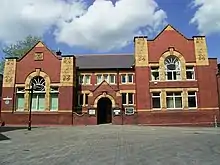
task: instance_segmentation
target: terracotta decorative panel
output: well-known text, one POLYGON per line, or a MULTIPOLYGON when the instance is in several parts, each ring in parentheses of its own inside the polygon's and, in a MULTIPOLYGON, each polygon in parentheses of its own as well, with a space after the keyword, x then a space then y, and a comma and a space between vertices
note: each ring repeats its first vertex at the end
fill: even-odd
POLYGON ((3 87, 14 87, 15 81, 16 64, 16 59, 6 59, 4 69, 3 83, 3 87))
POLYGON ((208 57, 207 48, 206 41, 205 37, 194 37, 195 52, 196 60, 196 64, 199 65, 209 65, 208 57))
POLYGON ((74 86, 75 84, 75 74, 74 76, 75 70, 75 66, 74 62, 75 62, 73 57, 64 57, 62 58, 61 67, 61 72, 60 81, 62 86, 74 86))
POLYGON ((139 38, 135 38, 135 65, 141 67, 148 66, 148 48, 147 39, 143 37, 139 38))
POLYGON ((43 52, 36 52, 34 55, 34 59, 35 61, 39 61, 43 60, 43 52))

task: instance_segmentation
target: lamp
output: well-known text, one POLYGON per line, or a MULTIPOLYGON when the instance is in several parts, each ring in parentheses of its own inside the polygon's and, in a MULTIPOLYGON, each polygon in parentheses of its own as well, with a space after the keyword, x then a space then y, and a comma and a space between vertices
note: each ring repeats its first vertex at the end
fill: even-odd
POLYGON ((31 118, 32 104, 33 92, 35 88, 34 82, 33 84, 31 80, 31 82, 30 85, 31 83, 30 87, 32 88, 26 89, 25 90, 29 91, 30 97, 29 107, 29 111, 28 126, 28 130, 31 130, 32 119, 31 118))

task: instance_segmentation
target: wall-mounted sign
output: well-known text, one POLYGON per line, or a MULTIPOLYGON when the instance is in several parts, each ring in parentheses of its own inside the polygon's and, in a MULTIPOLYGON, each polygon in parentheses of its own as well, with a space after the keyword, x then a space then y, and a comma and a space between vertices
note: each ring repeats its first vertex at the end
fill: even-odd
POLYGON ((120 115, 121 111, 120 109, 114 109, 113 112, 115 116, 116 116, 120 115))
POLYGON ((9 98, 8 96, 5 98, 3 98, 4 103, 7 105, 9 104, 12 99, 13 98, 9 98))
POLYGON ((94 109, 88 109, 88 114, 91 115, 96 115, 96 110, 94 109))
POLYGON ((128 115, 133 115, 134 113, 134 107, 126 107, 125 110, 125 114, 128 115))

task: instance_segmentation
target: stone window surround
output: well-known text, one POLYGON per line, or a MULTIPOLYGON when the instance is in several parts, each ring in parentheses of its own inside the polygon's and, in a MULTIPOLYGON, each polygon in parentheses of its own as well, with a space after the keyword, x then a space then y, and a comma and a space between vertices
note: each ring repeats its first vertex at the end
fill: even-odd
MULTIPOLYGON (((196 63, 186 63, 186 62, 183 56, 182 55, 182 54, 175 50, 173 49, 175 48, 171 47, 167 51, 163 53, 159 60, 159 63, 150 63, 149 65, 150 69, 152 67, 159 67, 159 80, 152 80, 150 77, 150 81, 197 81, 194 79, 186 79, 186 67, 189 66, 194 66, 192 67, 196 66, 196 63), (166 80, 165 73, 166 71, 164 62, 166 58, 167 57, 171 55, 176 56, 180 61, 181 69, 180 73, 181 72, 180 76, 181 74, 181 79, 179 80, 166 80)), ((194 72, 194 78, 195 76, 195 70, 194 72)))
MULTIPOLYGON (((36 76, 40 76, 44 78, 45 82, 45 93, 46 91, 45 96, 45 111, 49 111, 50 109, 50 79, 48 75, 44 72, 40 71, 40 69, 36 69, 35 72, 30 73, 26 79, 25 82, 25 89, 29 89, 30 87, 30 83, 32 79, 36 76)), ((29 91, 26 90, 25 93, 25 100, 24 111, 28 111, 29 109, 29 91)))
POLYGON ((115 75, 114 82, 114 83, 107 82, 107 83, 112 84, 116 84, 117 82, 117 73, 105 72, 101 72, 103 73, 96 73, 94 74, 96 78, 95 83, 95 85, 97 85, 101 84, 104 80, 104 75, 108 75, 109 79, 110 77, 110 75, 115 75), (101 75, 101 82, 99 83, 97 83, 97 76, 100 75, 101 75))
MULTIPOLYGON (((26 101, 25 99, 25 95, 27 91, 25 91, 25 84, 15 84, 16 90, 16 94, 24 94, 24 102, 28 102, 30 100, 26 101), (23 89, 22 91, 17 89, 19 88, 23 88, 23 89)), ((50 86, 50 95, 51 93, 54 94, 59 94, 59 89, 60 83, 52 83, 50 86), (58 88, 58 90, 53 90, 53 88, 58 88)), ((20 111, 18 112, 22 111, 20 112, 28 111, 29 109, 25 109, 25 104, 24 106, 24 110, 15 109, 17 110, 15 111, 20 111)), ((56 111, 51 109, 50 109, 50 111, 56 111)), ((28 89, 27 87, 26 89, 28 89)), ((28 107, 29 108, 29 104, 28 107)), ((36 110, 35 112, 37 112, 36 110)), ((42 110, 41 112, 43 112, 42 110)))
POLYGON ((125 106, 127 106, 131 105, 135 106, 135 92, 136 94, 135 90, 120 90, 120 96, 122 96, 122 93, 126 93, 126 104, 122 104, 125 106), (129 104, 128 95, 128 93, 132 93, 133 95, 133 104, 129 104))
POLYGON ((79 84, 81 85, 93 85, 91 84, 91 80, 92 74, 90 73, 80 73, 78 77, 79 80, 79 84), (85 80, 85 76, 90 76, 89 81, 89 82, 90 83, 86 84, 84 80, 85 80), (82 75, 83 77, 83 83, 80 82, 81 78, 82 75))
MULTIPOLYGON (((182 108, 174 108, 180 110, 182 109, 183 110, 197 109, 198 108, 198 100, 197 96, 198 88, 166 88, 162 89, 150 89, 151 94, 152 93, 156 93, 160 92, 161 103, 161 107, 160 110, 168 110, 170 109, 167 109, 166 100, 166 92, 181 92, 182 100, 182 108), (188 107, 188 92, 195 92, 196 96, 196 103, 197 107, 194 108, 188 107)), ((156 109, 154 109, 151 107, 154 111, 156 109)), ((173 109, 172 107, 171 109, 173 109)))
POLYGON ((77 101, 77 105, 80 106, 84 107, 89 105, 87 104, 86 104, 85 100, 86 102, 86 95, 88 95, 88 98, 90 93, 86 92, 78 92, 77 98, 78 96, 77 101), (81 106, 80 104, 81 95, 83 95, 83 104, 81 106))
POLYGON ((120 80, 120 85, 134 84, 134 77, 135 73, 131 72, 125 72, 123 73, 124 72, 120 73, 119 72, 120 78, 121 82, 120 80), (124 84, 122 81, 122 75, 126 75, 126 81, 124 84), (132 75, 132 82, 128 82, 128 75, 132 75))

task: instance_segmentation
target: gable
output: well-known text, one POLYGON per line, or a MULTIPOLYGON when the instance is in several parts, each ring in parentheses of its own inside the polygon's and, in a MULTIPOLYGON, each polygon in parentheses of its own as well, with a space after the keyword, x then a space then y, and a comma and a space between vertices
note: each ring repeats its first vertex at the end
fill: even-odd
POLYGON ((115 90, 104 80, 103 82, 96 87, 93 91, 94 92, 95 91, 99 92, 102 91, 100 92, 110 91, 114 91, 115 93, 115 90))
POLYGON ((46 73, 50 76, 52 81, 59 82, 60 69, 61 65, 61 56, 60 58, 57 56, 52 52, 40 41, 32 47, 23 57, 18 60, 17 59, 16 72, 16 82, 19 83, 23 83, 28 75, 32 72, 33 72, 37 69, 38 69, 46 73))
POLYGON ((44 53, 45 53, 49 54, 57 58, 58 59, 60 58, 56 55, 49 49, 48 48, 42 41, 37 42, 26 54, 25 54, 19 59, 18 60, 18 61, 22 61, 24 59, 28 56, 31 56, 32 55, 34 60, 36 61, 43 60, 44 60, 44 55, 45 57, 44 53))
POLYGON ((190 40, 186 37, 180 32, 171 25, 169 23, 154 39, 152 41, 156 40, 162 37, 163 39, 163 36, 170 36, 168 35, 173 36, 177 36, 182 38, 186 40, 190 40))

